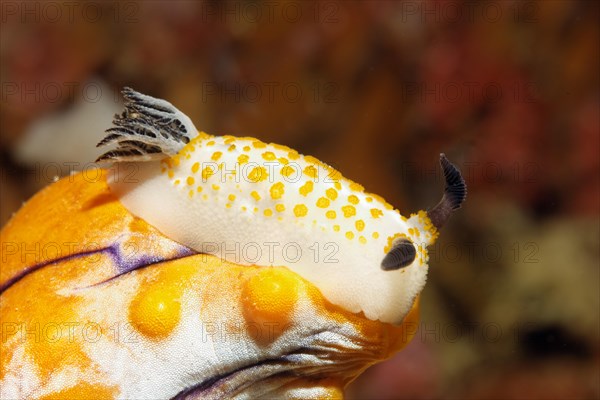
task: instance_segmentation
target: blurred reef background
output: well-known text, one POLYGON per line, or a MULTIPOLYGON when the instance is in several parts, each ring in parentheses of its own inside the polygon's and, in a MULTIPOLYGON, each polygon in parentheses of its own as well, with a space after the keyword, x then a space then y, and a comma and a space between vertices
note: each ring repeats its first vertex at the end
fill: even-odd
POLYGON ((432 206, 438 201, 442 186, 437 157, 442 151, 461 168, 470 188, 466 204, 452 220, 431 253, 429 282, 421 297, 422 319, 417 335, 407 349, 389 361, 371 368, 348 388, 349 398, 406 399, 598 399, 600 395, 600 254, 599 196, 600 180, 599 3, 594 1, 350 1, 272 1, 256 2, 178 1, 118 2, 1 2, 0 220, 3 225, 24 201, 59 175, 87 168, 100 152, 94 146, 122 106, 118 90, 125 85, 169 101, 191 117, 197 127, 209 133, 249 136, 284 144, 325 161, 407 213, 432 206))

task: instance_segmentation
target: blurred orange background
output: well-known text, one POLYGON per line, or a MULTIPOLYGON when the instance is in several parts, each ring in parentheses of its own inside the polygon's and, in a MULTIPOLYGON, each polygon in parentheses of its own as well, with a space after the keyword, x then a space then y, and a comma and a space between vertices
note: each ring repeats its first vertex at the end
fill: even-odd
POLYGON ((443 187, 436 160, 442 151, 461 168, 470 188, 466 204, 450 223, 431 254, 429 282, 422 296, 422 324, 410 347, 389 361, 370 369, 347 389, 349 398, 407 399, 432 398, 491 399, 600 398, 599 184, 600 180, 599 5, 592 1, 403 1, 273 1, 251 2, 184 1, 64 2, 1 2, 0 219, 3 225, 25 200, 60 175, 87 168, 100 152, 95 146, 122 107, 119 91, 124 85, 171 102, 208 133, 250 136, 286 145, 323 160, 386 199, 405 214, 435 205, 443 187))

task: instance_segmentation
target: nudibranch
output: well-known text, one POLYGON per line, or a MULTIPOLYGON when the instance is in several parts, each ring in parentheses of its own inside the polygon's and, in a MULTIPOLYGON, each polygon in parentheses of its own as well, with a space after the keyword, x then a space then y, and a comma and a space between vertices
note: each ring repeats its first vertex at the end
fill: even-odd
POLYGON ((113 166, 98 170, 94 180, 87 173, 64 178, 35 195, 1 230, 0 311, 2 319, 1 398, 334 398, 342 398, 344 386, 370 365, 387 358, 405 346, 415 332, 419 294, 424 286, 428 269, 427 247, 435 241, 439 229, 466 198, 466 185, 457 168, 442 154, 440 160, 445 182, 443 198, 434 208, 404 217, 386 201, 343 176, 331 166, 281 145, 269 144, 250 137, 214 136, 198 131, 189 118, 168 102, 125 88, 125 111, 116 117, 99 146, 115 146, 97 160, 113 166))

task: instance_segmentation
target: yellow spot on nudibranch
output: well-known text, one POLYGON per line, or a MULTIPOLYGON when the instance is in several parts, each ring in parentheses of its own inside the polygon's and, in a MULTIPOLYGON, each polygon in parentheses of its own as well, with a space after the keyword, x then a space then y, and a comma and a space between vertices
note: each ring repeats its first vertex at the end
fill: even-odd
POLYGON ((326 212, 326 217, 329 219, 335 219, 336 217, 336 212, 332 210, 330 210, 326 212))
POLYGON ((349 188, 350 186, 350 189, 355 191, 362 192, 364 191, 364 187, 361 185, 355 182, 351 182, 349 188))
POLYGON ((195 162, 197 163, 194 163, 191 169, 192 173, 196 173, 198 172, 200 167, 200 163, 199 162, 195 162))
POLYGON ((355 223, 356 230, 360 232, 361 231, 365 228, 365 224, 363 220, 357 220, 355 223))
POLYGON ((347 239, 353 239, 354 237, 354 233, 350 231, 347 231, 345 235, 347 239))
POLYGON ((258 140, 256 140, 251 144, 255 147, 254 148, 258 149, 267 147, 268 146, 264 143, 258 140))
POLYGON ((299 188, 299 193, 304 196, 306 196, 311 192, 313 191, 314 183, 311 181, 307 181, 304 185, 299 188))
POLYGON ((372 237, 376 239, 379 238, 379 233, 377 232, 373 232, 372 237))
POLYGON ((336 199, 338 196, 338 192, 333 188, 328 188, 326 191, 326 196, 331 200, 336 200, 336 199))
POLYGON ((378 218, 381 216, 383 216, 383 214, 382 210, 376 208, 372 208, 370 211, 373 218, 377 219, 378 218))
POLYGON ((295 206, 293 211, 296 217, 305 217, 308 212, 308 208, 303 204, 299 204, 295 206))
POLYGON ((251 150, 251 147, 249 146, 245 146, 242 148, 244 149, 242 150, 247 152, 251 150))
POLYGON ((280 203, 278 204, 276 204, 275 208, 277 212, 281 212, 285 211, 285 205, 280 203))
POLYGON ((258 201, 262 198, 261 197, 257 191, 253 191, 252 190, 251 195, 256 201, 258 201))
POLYGON ((285 190, 284 185, 282 182, 278 182, 274 184, 273 184, 270 189, 270 194, 272 199, 280 199, 283 195, 285 190))
POLYGON ((359 242, 362 244, 366 244, 367 243, 367 239, 363 236, 360 236, 359 238, 359 242))
POLYGON ((196 180, 192 177, 190 176, 188 177, 187 177, 186 181, 187 185, 191 186, 194 185, 195 181, 196 180))
POLYGON ((171 179, 173 179, 174 175, 174 171, 173 170, 169 170, 168 173, 168 177, 171 179))
POLYGON ((207 181, 211 176, 215 174, 215 173, 214 169, 210 166, 206 166, 202 171, 202 177, 203 181, 207 181))
POLYGON ((212 189, 216 191, 220 189, 220 186, 216 184, 213 184, 212 187, 212 189))
POLYGON ((266 180, 268 178, 268 174, 266 169, 265 168, 261 166, 257 166, 252 169, 248 175, 248 179, 252 182, 256 183, 262 181, 266 180))
POLYGON ((383 204, 386 209, 393 210, 393 206, 386 202, 381 196, 374 194, 370 194, 371 196, 383 204))
POLYGON ((249 158, 250 157, 246 154, 241 154, 237 159, 240 164, 243 164, 248 162, 249 158))
POLYGON ((214 153, 213 154, 211 158, 212 160, 217 161, 221 158, 222 154, 222 152, 218 151, 214 153))
POLYGON ((353 216, 356 215, 356 210, 354 206, 350 205, 347 205, 342 207, 342 211, 343 211, 345 217, 348 218, 353 216))
POLYGON ((236 145, 235 144, 231 144, 228 148, 229 153, 230 152, 235 150, 236 149, 236 145))
POLYGON ((179 185, 180 184, 180 180, 178 179, 177 178, 174 182, 174 185, 179 185))
POLYGON ((262 158, 267 161, 272 161, 276 159, 276 157, 274 153, 270 151, 265 151, 267 152, 262 153, 262 158))
POLYGON ((236 197, 234 194, 230 194, 228 197, 229 202, 230 201, 234 201, 236 197))
POLYGON ((287 165, 283 167, 282 167, 280 171, 280 172, 283 176, 288 177, 297 171, 292 167, 293 166, 287 165))
POLYGON ((265 209, 264 211, 264 215, 268 217, 273 215, 273 211, 270 209, 265 209))
POLYGON ((320 197, 317 201, 316 203, 317 207, 321 208, 325 208, 329 207, 330 203, 330 201, 329 199, 324 197, 320 197))
POLYGON ((357 196, 353 195, 349 195, 348 198, 348 200, 350 203, 355 205, 359 203, 359 200, 357 196))
POLYGON ((312 178, 317 178, 318 176, 318 171, 316 167, 312 165, 310 165, 305 168, 304 169, 304 174, 312 178))
POLYGON ((340 226, 338 225, 334 225, 333 228, 333 230, 337 232, 340 231, 340 226))

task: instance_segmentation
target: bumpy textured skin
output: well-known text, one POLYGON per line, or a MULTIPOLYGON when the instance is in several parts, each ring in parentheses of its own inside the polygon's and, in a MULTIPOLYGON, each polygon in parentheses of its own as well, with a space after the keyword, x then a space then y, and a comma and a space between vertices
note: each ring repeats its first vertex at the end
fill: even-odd
POLYGON ((166 236, 144 220, 131 214, 108 187, 105 170, 99 170, 96 178, 92 172, 65 178, 41 191, 20 210, 0 233, 2 256, 0 272, 0 314, 2 321, 0 364, 0 398, 137 398, 340 398, 345 385, 371 364, 387 358, 407 344, 414 330, 417 301, 401 324, 393 325, 374 320, 330 303, 314 284, 284 266, 261 267, 230 263, 212 255, 200 254, 166 236))

